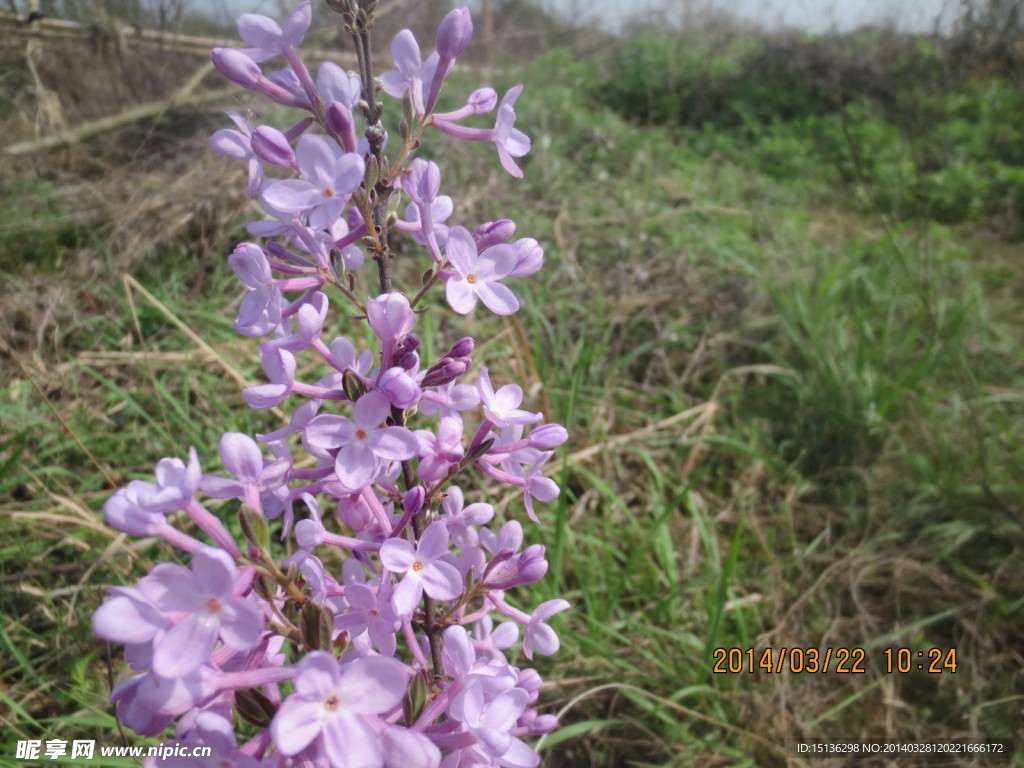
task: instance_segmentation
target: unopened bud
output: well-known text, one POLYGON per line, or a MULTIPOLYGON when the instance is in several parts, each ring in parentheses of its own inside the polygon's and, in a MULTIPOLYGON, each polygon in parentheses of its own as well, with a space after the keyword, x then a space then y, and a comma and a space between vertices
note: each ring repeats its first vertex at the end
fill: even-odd
POLYGON ((568 433, 566 429, 560 425, 556 424, 544 424, 532 430, 528 436, 528 440, 531 447, 544 451, 553 449, 562 444, 568 439, 568 433))
POLYGON ((468 45, 472 36, 473 30, 472 19, 468 7, 459 7, 448 13, 442 20, 437 33, 436 44, 438 55, 442 61, 454 59, 462 53, 468 45))
POLYGON ((425 491, 423 485, 416 485, 403 496, 403 507, 406 514, 415 515, 422 509, 425 496, 425 491))
POLYGON ((299 520, 295 527, 295 536, 300 548, 309 551, 313 549, 320 544, 323 540, 325 530, 322 525, 311 519, 299 520))
POLYGON ((430 369, 424 377, 421 383, 422 387, 438 386, 442 386, 452 381, 461 376, 469 369, 471 362, 467 363, 468 358, 461 358, 457 360, 453 360, 449 358, 443 358, 435 366, 430 369))
POLYGON ((212 62, 217 70, 228 79, 247 88, 254 88, 262 78, 262 71, 258 64, 240 50, 229 48, 214 48, 211 53, 212 62))
POLYGON ((493 88, 486 87, 475 90, 467 99, 466 105, 472 110, 473 114, 480 115, 488 113, 495 109, 498 101, 497 94, 493 88))
POLYGON ((327 108, 325 116, 326 127, 339 141, 345 152, 357 152, 357 143, 355 124, 350 109, 340 102, 332 102, 327 108))
POLYGON ((524 277, 534 274, 542 267, 544 253, 542 248, 534 238, 522 238, 513 243, 517 258, 517 264, 509 275, 515 277, 524 277))
POLYGON ((557 729, 559 722, 557 716, 549 714, 544 714, 539 716, 528 725, 530 734, 540 735, 550 733, 557 729))
POLYGON ((472 353, 475 347, 475 340, 471 337, 465 337, 454 343, 448 354, 449 357, 456 358, 462 358, 466 357, 472 353))
POLYGON ((297 161, 293 150, 286 136, 279 130, 270 126, 260 126, 253 133, 251 140, 252 149, 257 156, 265 161, 278 166, 297 168, 297 161))
POLYGON ((366 386, 359 376, 349 369, 346 369, 342 376, 342 387, 348 399, 354 403, 366 392, 366 386))
POLYGON ((234 696, 235 707, 240 717, 247 722, 259 728, 268 728, 278 708, 257 688, 235 690, 234 696))
POLYGON ((507 218, 492 222, 487 222, 477 227, 473 234, 474 239, 479 252, 494 245, 507 243, 510 238, 514 235, 516 227, 515 223, 507 218))

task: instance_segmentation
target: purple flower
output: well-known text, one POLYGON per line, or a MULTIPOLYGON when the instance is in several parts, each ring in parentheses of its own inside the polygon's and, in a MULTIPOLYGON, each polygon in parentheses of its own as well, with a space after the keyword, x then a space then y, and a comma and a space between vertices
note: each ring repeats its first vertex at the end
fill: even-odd
POLYGON ((453 60, 462 53, 469 44, 473 31, 472 17, 468 8, 464 6, 455 9, 448 13, 442 20, 437 31, 436 44, 438 53, 442 61, 453 60))
POLYGON ((523 395, 522 388, 515 384, 508 384, 503 386, 495 392, 490 381, 488 368, 484 367, 480 372, 477 382, 483 404, 485 417, 495 426, 504 427, 513 424, 521 425, 534 423, 542 419, 543 415, 539 413, 533 413, 519 409, 523 395))
POLYGON ((536 544, 528 547, 523 553, 506 557, 508 550, 500 550, 487 569, 484 574, 483 581, 488 588, 504 590, 517 586, 531 584, 540 580, 548 570, 548 564, 545 558, 545 549, 543 545, 536 544))
POLYGON ((523 742, 512 735, 516 722, 528 704, 529 694, 518 687, 507 690, 488 701, 481 681, 474 677, 454 698, 449 710, 453 717, 462 722, 490 757, 503 765, 508 764, 502 760, 509 752, 511 760, 522 760, 527 751, 533 757, 526 763, 515 761, 514 765, 539 765, 539 757, 523 742))
POLYGON ((420 399, 422 392, 421 387, 417 384, 416 379, 410 372, 400 367, 396 366, 383 372, 380 377, 378 385, 381 392, 385 394, 393 405, 401 410, 412 408, 420 399))
POLYGON ((261 160, 256 154, 251 144, 252 132, 248 123, 240 114, 228 110, 227 115, 237 126, 239 130, 222 129, 215 132, 209 140, 209 146, 219 153, 233 159, 248 160, 248 181, 247 194, 254 195, 258 190, 263 178, 263 170, 261 160))
POLYGON ((395 632, 400 628, 401 622, 394 611, 389 596, 382 599, 380 590, 376 591, 364 585, 352 584, 345 588, 345 598, 348 604, 348 610, 335 618, 335 629, 348 631, 354 638, 366 631, 370 640, 383 656, 394 656, 396 649, 395 632))
POLYGON ((560 490, 555 482, 542 474, 542 468, 545 462, 553 456, 555 452, 545 452, 540 455, 537 460, 526 472, 524 477, 526 493, 524 499, 526 508, 529 516, 534 522, 538 522, 533 506, 533 499, 544 502, 549 502, 558 497, 560 490))
POLYGON ((552 655, 558 651, 560 644, 558 636, 545 622, 552 616, 569 608, 570 604, 565 599, 555 599, 543 603, 530 614, 529 621, 526 628, 523 647, 524 654, 532 660, 534 650, 543 655, 548 656, 552 655))
POLYGON ((449 228, 441 223, 449 217, 455 208, 450 196, 438 195, 440 184, 440 173, 436 163, 417 158, 410 163, 408 174, 400 178, 401 189, 409 196, 412 202, 406 209, 406 222, 398 222, 398 228, 411 233, 416 240, 428 248, 436 261, 441 262, 440 246, 447 242, 449 228))
POLYGON ((511 244, 516 252, 518 260, 515 268, 509 275, 513 277, 524 277, 534 274, 543 266, 543 249, 534 238, 522 238, 511 244))
POLYGON ((248 13, 241 14, 237 21, 237 28, 240 38, 253 47, 243 52, 255 62, 261 62, 283 53, 287 47, 295 47, 300 46, 311 22, 312 6, 308 0, 299 5, 286 21, 283 29, 273 20, 263 15, 248 13))
POLYGON ((426 415, 453 413, 470 410, 476 408, 480 401, 478 389, 474 386, 469 384, 457 384, 453 381, 437 388, 424 391, 419 406, 419 410, 426 415))
POLYGON ((265 125, 257 128, 253 133, 251 139, 251 148, 260 159, 275 165, 297 169, 296 156, 286 135, 274 127, 265 125))
POLYGON ((350 110, 356 106, 360 98, 361 84, 358 76, 346 73, 339 65, 333 62, 324 62, 319 68, 316 81, 317 91, 325 104, 340 103, 350 110))
POLYGON ((439 750, 427 736, 416 731, 398 726, 391 725, 386 727, 381 733, 385 764, 386 768, 437 768, 441 760, 441 755, 439 750))
POLYGON ((497 149, 501 163, 504 169, 516 178, 523 178, 523 172, 512 159, 524 156, 529 152, 531 144, 530 139, 526 134, 514 127, 516 116, 513 106, 522 90, 523 85, 516 85, 508 91, 499 105, 496 123, 494 129, 482 129, 463 126, 437 115, 433 116, 433 123, 438 129, 455 137, 467 140, 493 142, 497 149))
POLYGON ((220 455, 225 469, 237 479, 233 480, 215 475, 204 475, 202 482, 203 491, 214 498, 238 498, 258 509, 261 505, 260 495, 271 493, 285 483, 291 466, 290 460, 269 461, 264 459, 259 445, 249 436, 243 433, 229 432, 221 436, 220 443, 220 455))
POLYGON ((468 314, 475 306, 478 299, 498 315, 511 315, 519 309, 519 302, 511 290, 498 281, 509 275, 516 265, 517 257, 513 248, 507 245, 495 245, 478 254, 476 245, 470 232, 459 225, 450 229, 446 253, 448 259, 455 272, 448 279, 446 285, 446 298, 452 309, 461 314, 468 314))
POLYGON ((314 455, 324 456, 325 452, 338 448, 334 469, 340 482, 344 487, 354 491, 369 485, 379 470, 382 461, 402 461, 415 457, 419 444, 411 431, 403 427, 381 425, 390 412, 391 405, 386 396, 378 391, 371 391, 359 398, 354 407, 352 419, 328 414, 318 416, 311 420, 304 435, 303 442, 314 455))
POLYGON ((454 543, 461 549, 465 550, 476 546, 480 540, 476 528, 489 522, 494 517, 494 508, 490 503, 478 502, 464 506, 464 495, 462 489, 456 485, 450 485, 442 502, 442 507, 445 513, 440 519, 446 523, 454 543))
POLYGON ((437 433, 427 430, 417 430, 415 434, 418 440, 420 461, 417 468, 417 476, 431 482, 439 480, 446 475, 452 464, 457 464, 465 455, 462 447, 463 425, 461 417, 456 414, 441 416, 437 433))
POLYGON ((163 678, 179 678, 198 670, 208 658, 219 637, 228 646, 239 651, 252 649, 259 643, 263 630, 263 618, 254 604, 232 593, 237 573, 232 558, 223 550, 208 547, 194 554, 191 570, 178 564, 160 563, 139 584, 140 593, 164 611, 186 614, 169 631, 153 643, 153 670, 163 678))
POLYGON ((150 600, 137 588, 115 587, 109 590, 113 597, 102 605, 92 617, 93 632, 103 639, 128 645, 133 644, 148 643, 160 632, 167 628, 170 622, 150 600))
POLYGON ((366 304, 368 323, 381 342, 382 356, 381 366, 384 371, 392 367, 395 348, 412 330, 416 321, 408 299, 402 293, 392 292, 370 299, 366 304))
POLYGON ((393 38, 391 46, 392 56, 397 69, 383 72, 380 76, 384 92, 393 97, 401 99, 407 91, 411 90, 415 109, 420 116, 425 112, 423 97, 423 83, 432 81, 440 58, 436 52, 431 54, 425 61, 421 60, 420 49, 411 30, 403 29, 393 38))
POLYGON ((297 328, 294 332, 286 333, 271 341, 267 342, 267 346, 286 350, 295 353, 314 346, 319 339, 329 306, 328 296, 319 291, 309 293, 294 314, 297 328))
POLYGON ((425 591, 430 597, 440 600, 453 600, 463 591, 463 580, 457 569, 440 558, 448 552, 448 533, 444 522, 436 521, 426 529, 415 547, 403 538, 389 538, 382 546, 380 553, 382 563, 389 571, 406 574, 395 589, 392 599, 396 611, 402 618, 411 616, 425 591))
POLYGON ((329 226, 339 217, 351 193, 361 185, 365 171, 364 159, 355 153, 338 153, 321 137, 305 133, 299 140, 296 147, 296 158, 301 178, 267 182, 261 193, 261 200, 272 208, 287 213, 309 213, 309 223, 311 227, 318 228, 329 226))
POLYGON ((166 752, 163 758, 152 756, 145 759, 142 764, 143 768, 161 768, 164 759, 172 754, 175 746, 179 746, 178 755, 172 764, 177 768, 224 768, 228 765, 232 768, 261 768, 262 764, 257 758, 239 753, 237 746, 237 737, 229 719, 218 713, 208 709, 198 713, 187 733, 183 734, 179 726, 176 740, 165 742, 166 752), (200 747, 206 747, 209 751, 208 755, 200 757, 205 751, 200 747))
POLYGON ((243 299, 235 323, 236 332, 244 336, 255 337, 264 336, 272 331, 280 324, 282 307, 282 294, 277 282, 273 277, 266 253, 255 243, 241 243, 229 257, 229 264, 237 276, 250 290, 243 299))
POLYGON ((294 355, 287 350, 263 344, 260 348, 260 358, 264 371, 270 380, 268 384, 250 386, 243 390, 243 396, 251 408, 258 409, 269 409, 281 404, 291 393, 295 383, 294 379, 296 364, 294 355))
POLYGON ((340 768, 378 768, 383 760, 381 745, 373 723, 380 722, 375 716, 389 712, 400 704, 408 683, 409 674, 404 666, 394 658, 366 657, 343 664, 325 651, 310 652, 299 664, 294 681, 296 691, 284 701, 271 723, 271 733, 278 751, 290 757, 316 742, 331 765, 340 768))

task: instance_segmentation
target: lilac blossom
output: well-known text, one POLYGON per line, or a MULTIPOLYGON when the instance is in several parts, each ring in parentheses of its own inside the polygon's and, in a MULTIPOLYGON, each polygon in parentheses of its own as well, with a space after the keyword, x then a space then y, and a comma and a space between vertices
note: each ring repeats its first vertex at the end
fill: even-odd
POLYGON ((371 482, 383 461, 402 461, 415 456, 419 446, 412 432, 404 427, 381 426, 391 409, 391 404, 383 393, 373 391, 365 394, 355 403, 352 420, 338 416, 324 415, 315 417, 307 427, 303 442, 313 451, 320 450, 320 455, 338 448, 335 460, 335 472, 340 483, 351 490, 358 490, 371 482))
POLYGON ((484 415, 494 426, 503 427, 513 424, 521 425, 534 423, 543 418, 542 414, 529 412, 519 409, 523 396, 522 388, 515 384, 504 385, 495 392, 492 386, 488 369, 483 367, 477 379, 477 384, 483 405, 484 415))
POLYGON ((389 539, 381 548, 381 562, 392 572, 405 574, 394 591, 393 600, 396 612, 401 616, 410 616, 425 591, 429 596, 439 600, 452 600, 462 592, 463 581, 455 567, 440 559, 448 550, 449 537, 445 524, 439 521, 429 525, 415 547, 406 540, 398 538, 389 539))
POLYGON ((513 158, 523 157, 529 152, 531 144, 529 136, 514 127, 516 116, 514 104, 524 88, 521 84, 510 89, 502 99, 498 107, 497 120, 493 129, 480 129, 467 127, 454 122, 441 119, 435 115, 433 123, 438 129, 448 134, 465 140, 493 142, 497 149, 502 166, 508 173, 517 178, 523 178, 523 172, 516 164, 513 158))
POLYGON ((295 692, 284 701, 271 723, 271 730, 275 744, 284 755, 295 755, 313 743, 318 745, 320 753, 333 765, 342 768, 375 768, 382 763, 382 750, 373 725, 380 720, 376 717, 399 706, 406 687, 409 674, 400 662, 387 658, 360 658, 342 665, 330 654, 320 651, 310 652, 299 664, 295 678, 295 692))
POLYGON ((243 51, 256 62, 261 62, 283 53, 287 47, 296 47, 302 44, 304 36, 310 25, 312 17, 312 3, 308 1, 299 4, 286 21, 283 28, 270 18, 258 14, 244 13, 239 16, 237 23, 237 29, 240 37, 252 47, 243 51))
POLYGON ((229 264, 236 275, 250 290, 242 300, 235 323, 235 330, 242 335, 256 337, 263 336, 273 331, 281 323, 282 297, 277 281, 273 278, 266 254, 258 245, 251 243, 241 243, 229 257, 229 264))
POLYGON ((499 282, 513 270, 517 262, 516 254, 510 246, 504 245, 493 246, 478 254, 476 245, 470 233, 463 227, 457 226, 450 229, 446 252, 447 258, 454 271, 446 283, 446 297, 451 308, 461 314, 469 314, 479 299, 492 311, 500 315, 514 314, 519 309, 519 302, 511 290, 499 282))
POLYGON ((441 518, 446 524, 454 544, 464 550, 477 546, 479 539, 477 528, 488 523, 494 516, 494 509, 491 504, 482 502, 473 503, 466 505, 464 501, 464 493, 458 485, 450 485, 442 502, 442 508, 445 513, 441 518))
MULTIPOLYGON (((371 51, 361 53, 359 76, 324 62, 313 77, 297 51, 311 23, 312 3, 302 2, 282 24, 257 14, 242 14, 237 23, 245 48, 215 48, 213 63, 228 79, 304 114, 283 130, 228 114, 235 127, 216 132, 210 147, 249 166, 248 190, 270 218, 246 225, 256 240, 237 245, 228 262, 245 289, 234 321, 237 333, 257 339, 266 382, 243 389, 244 400, 255 410, 283 409, 287 424, 273 423, 260 435, 226 432, 219 442, 224 474, 202 474, 196 450, 157 462, 154 482, 134 480, 107 499, 103 510, 110 525, 132 535, 161 537, 192 557, 189 565, 160 562, 134 586, 114 587, 92 618, 96 635, 122 645, 130 675, 111 692, 119 722, 146 736, 158 736, 175 721, 177 743, 209 747, 212 755, 184 760, 186 766, 393 768, 534 768, 540 759, 524 739, 552 731, 558 720, 535 709, 542 686, 536 670, 512 667, 505 655, 523 632, 524 655, 555 653, 560 639, 546 622, 569 603, 550 599, 528 613, 506 602, 505 590, 531 585, 548 570, 544 544, 524 545, 524 527, 514 519, 497 528, 493 505, 479 499, 499 484, 523 490, 526 512, 535 522, 534 501, 552 501, 560 491, 542 470, 569 434, 558 424, 538 424, 542 415, 522 409, 523 389, 515 383, 494 384, 486 366, 472 380, 473 354, 491 346, 467 336, 445 341, 417 336, 415 315, 430 311, 439 282, 453 311, 468 315, 479 301, 500 316, 517 312, 520 302, 502 280, 530 276, 543 266, 543 249, 533 238, 518 238, 511 219, 455 224, 465 209, 443 191, 440 165, 412 156, 429 124, 459 139, 493 142, 504 170, 517 177, 531 140, 515 127, 518 85, 501 98, 489 87, 478 88, 453 112, 434 113, 439 94, 473 33, 472 15, 465 6, 447 13, 436 33, 436 51, 424 58, 412 32, 403 29, 391 43, 396 68, 381 75, 383 95, 405 100, 405 118, 395 151, 363 86, 371 51), (390 262, 409 256, 388 241, 395 230, 407 231, 428 263, 421 280, 406 284, 390 262), (463 123, 498 107, 494 129, 472 128, 463 123), (264 74, 259 63, 281 56, 285 68, 264 74), (264 178, 270 166, 292 169, 294 178, 264 178), (250 738, 241 744, 233 724, 247 720, 250 738), (352 274, 370 256, 377 274, 352 274), (304 502, 309 516, 294 523, 295 501, 304 502), (241 501, 204 506, 203 497, 241 501), (244 551, 230 533, 241 525, 244 551)), ((373 23, 373 3, 360 7, 356 25, 373 23)))
POLYGON ((195 554, 191 569, 168 563, 159 564, 139 585, 140 592, 163 611, 184 614, 168 631, 155 641, 153 651, 153 667, 155 672, 164 678, 180 678, 197 670, 209 657, 218 638, 233 649, 241 651, 253 648, 259 643, 263 629, 262 616, 254 604, 233 594, 237 575, 233 561, 222 549, 206 548, 195 554))
POLYGON ((231 159, 248 160, 248 183, 247 192, 250 196, 257 192, 263 179, 263 168, 261 160, 255 152, 251 144, 252 134, 251 126, 240 114, 228 110, 227 115, 236 125, 238 130, 226 129, 220 129, 213 134, 209 141, 209 147, 231 159))
POLYGON ((310 226, 318 228, 330 225, 339 217, 347 202, 349 195, 360 186, 365 172, 365 164, 362 158, 355 153, 334 151, 328 143, 318 136, 306 134, 299 139, 295 152, 301 178, 268 182, 262 189, 261 198, 274 209, 288 213, 308 213, 310 226))

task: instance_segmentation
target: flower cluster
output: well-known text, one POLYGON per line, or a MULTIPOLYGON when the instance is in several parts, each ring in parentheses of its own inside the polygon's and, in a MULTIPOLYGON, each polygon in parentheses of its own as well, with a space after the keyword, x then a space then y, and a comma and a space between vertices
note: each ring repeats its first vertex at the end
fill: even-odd
POLYGON ((395 69, 373 77, 369 45, 373 0, 328 0, 352 36, 360 64, 359 74, 325 62, 313 75, 296 52, 311 23, 311 3, 303 2, 281 26, 265 16, 243 13, 237 24, 246 48, 213 50, 214 65, 230 80, 305 114, 284 131, 230 114, 235 127, 213 134, 212 149, 248 163, 248 188, 267 216, 248 225, 254 240, 237 246, 228 262, 247 290, 234 323, 239 334, 257 339, 266 382, 243 391, 250 408, 290 407, 289 424, 267 434, 226 433, 219 442, 223 474, 203 473, 196 451, 157 463, 154 482, 137 480, 113 494, 103 510, 110 525, 132 535, 160 537, 190 555, 190 565, 160 563, 133 587, 116 587, 92 619, 97 636, 123 645, 132 674, 112 691, 120 722, 143 735, 158 735, 176 721, 176 742, 211 748, 212 757, 180 759, 187 766, 390 768, 531 767, 540 761, 528 738, 554 730, 556 719, 535 709, 541 681, 536 671, 513 666, 504 653, 522 636, 525 658, 557 652, 559 639, 546 621, 570 606, 560 598, 523 610, 505 593, 540 580, 548 568, 543 545, 526 546, 520 521, 497 522, 491 504, 466 499, 459 476, 475 474, 521 490, 527 516, 536 522, 535 503, 554 500, 560 490, 541 470, 568 433, 523 407, 523 389, 512 383, 495 389, 486 366, 472 373, 474 338, 459 338, 438 357, 425 357, 415 321, 431 288, 442 286, 450 309, 466 315, 480 303, 499 316, 516 313, 521 303, 505 281, 535 273, 543 264, 543 249, 505 219, 468 228, 453 222, 454 200, 441 193, 440 167, 413 155, 430 128, 461 139, 494 143, 503 168, 518 178, 530 139, 515 127, 518 85, 500 100, 489 87, 474 91, 455 112, 436 113, 438 94, 473 34, 470 12, 460 7, 441 21, 434 51, 424 59, 412 33, 404 29, 391 43, 395 69), (412 295, 392 287, 391 231, 418 242, 429 256, 429 267, 412 295), (378 90, 401 101, 404 115, 397 140, 383 129, 378 90), (329 294, 347 304, 348 336, 331 332, 329 294), (235 500, 239 525, 227 525, 202 499, 235 500), (364 299, 356 274, 369 254, 378 271, 364 299), (497 109, 494 128, 471 127, 464 121, 497 109), (266 74, 261 64, 278 58, 287 66, 266 74), (372 348, 359 350, 358 338, 372 338, 372 348), (195 528, 178 525, 182 513, 195 528))

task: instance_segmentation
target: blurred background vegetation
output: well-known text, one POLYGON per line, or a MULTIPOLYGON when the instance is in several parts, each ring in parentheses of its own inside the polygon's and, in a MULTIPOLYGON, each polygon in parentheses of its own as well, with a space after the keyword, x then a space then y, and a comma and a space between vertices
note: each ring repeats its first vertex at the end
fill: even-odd
MULTIPOLYGON (((547 546, 552 565, 546 585, 515 597, 525 606, 566 595, 575 608, 556 620, 563 651, 542 663, 547 701, 566 726, 543 744, 546 766, 783 766, 786 738, 887 739, 1016 738, 1015 765, 1024 765, 1024 479, 1024 321, 1024 4, 1017 0, 964 3, 956 25, 940 34, 909 34, 875 26, 842 34, 766 33, 723 13, 694 14, 681 29, 649 14, 616 31, 570 23, 527 0, 495 0, 475 6, 477 40, 446 93, 452 107, 484 79, 500 90, 523 81, 518 123, 534 140, 522 183, 503 175, 491 150, 435 137, 423 150, 439 161, 462 224, 509 216, 547 249, 544 279, 514 286, 525 302, 519 319, 455 318, 441 308, 423 317, 430 334, 494 338, 475 356, 503 380, 523 381, 531 406, 571 429, 556 475, 564 492, 527 536, 547 546), (715 648, 865 648, 864 674, 714 673, 715 648), (885 673, 885 648, 956 649, 957 671, 885 673)), ((130 584, 169 552, 151 541, 131 541, 104 526, 100 508, 112 490, 195 445, 207 471, 217 471, 216 441, 224 430, 268 431, 273 415, 245 410, 239 388, 261 379, 254 341, 236 338, 231 326, 241 292, 224 258, 259 213, 244 199, 244 172, 205 148, 229 108, 283 128, 289 117, 212 76, 205 51, 215 37, 234 45, 223 21, 189 15, 183 3, 63 2, 40 5, 47 18, 29 25, 22 2, 0 17, 0 274, 6 289, 0 329, 0 763, 12 756, 18 738, 95 738, 106 744, 143 742, 117 731, 108 690, 125 673, 118 651, 91 638, 88 621, 110 584, 130 584)), ((448 2, 384 2, 377 30, 379 69, 388 68, 387 42, 411 17, 424 49, 448 2)), ((330 14, 317 7, 311 59, 350 53, 330 14)), ((483 485, 505 515, 521 516, 517 501, 483 485)))

